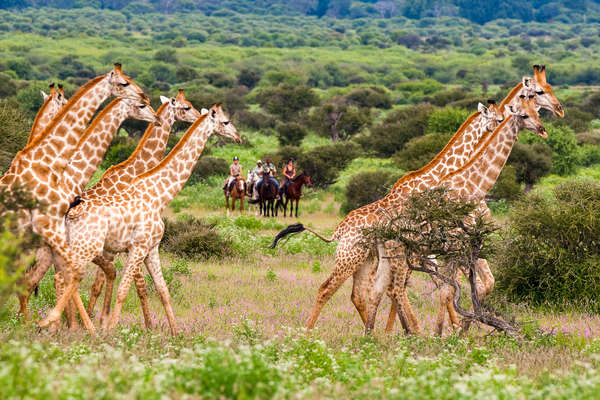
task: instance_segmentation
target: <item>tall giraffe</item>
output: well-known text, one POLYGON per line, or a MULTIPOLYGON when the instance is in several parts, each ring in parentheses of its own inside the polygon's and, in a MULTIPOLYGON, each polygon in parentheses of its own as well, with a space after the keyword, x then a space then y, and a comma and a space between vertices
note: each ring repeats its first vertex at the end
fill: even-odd
MULTIPOLYGON (((80 138, 77 148, 66 167, 59 183, 62 188, 67 199, 71 201, 77 196, 81 194, 100 163, 114 135, 124 120, 128 118, 133 118, 156 123, 160 121, 151 106, 130 99, 116 98, 99 112, 80 138)), ((53 255, 50 246, 42 245, 36 252, 36 263, 32 269, 28 270, 22 279, 25 290, 18 293, 20 304, 19 314, 26 316, 28 300, 33 290, 52 264, 53 255)), ((69 325, 74 326, 74 316, 73 312, 67 312, 69 325)), ((61 278, 61 274, 57 273, 55 282, 57 287, 61 278)))
MULTIPOLYGON (((73 265, 75 261, 66 241, 64 217, 69 206, 69 200, 59 184, 60 178, 87 124, 96 110, 105 99, 112 95, 147 102, 148 98, 138 86, 122 73, 121 65, 117 63, 112 71, 104 75, 94 78, 77 91, 41 135, 17 154, 9 170, 0 180, 0 186, 10 188, 16 186, 23 186, 28 188, 34 198, 43 205, 29 213, 20 213, 19 223, 22 229, 32 229, 69 265, 73 265)), ((78 309, 88 330, 94 333, 94 328, 85 311, 78 293, 75 300, 78 309)), ((42 327, 49 325, 49 318, 41 322, 42 327)), ((51 312, 51 317, 55 320, 61 316, 51 312)))
POLYGON ((160 214, 186 182, 209 137, 214 132, 241 143, 241 139, 236 129, 225 115, 220 105, 214 105, 208 113, 196 120, 169 154, 155 167, 134 179, 130 186, 123 190, 114 189, 112 193, 85 198, 67 214, 66 223, 70 244, 77 261, 66 290, 57 303, 57 315, 59 315, 67 300, 77 288, 84 266, 100 254, 107 259, 112 259, 116 253, 128 251, 128 258, 118 290, 116 303, 107 326, 110 330, 118 323, 122 306, 134 276, 140 273, 142 263, 144 262, 154 282, 166 312, 172 334, 176 333, 177 329, 170 301, 170 296, 161 271, 158 247, 165 229, 160 214))
MULTIPOLYGON (((493 186, 505 164, 512 148, 518 137, 519 130, 523 128, 533 131, 543 138, 547 138, 547 133, 540 120, 536 108, 534 96, 527 98, 523 94, 519 99, 518 106, 506 106, 505 111, 506 119, 485 141, 485 142, 473 157, 464 166, 442 178, 438 186, 445 185, 449 190, 453 197, 476 201, 481 201, 493 186)), ((388 275, 388 281, 393 283, 391 294, 393 301, 399 305, 401 321, 413 313, 405 295, 406 278, 409 270, 404 261, 396 264, 396 270, 383 270, 378 272, 381 276, 388 275)), ((367 329, 372 329, 374 322, 374 311, 378 308, 374 305, 369 308, 367 329)), ((415 317, 413 322, 408 318, 408 331, 412 333, 418 332, 418 324, 415 317)), ((382 291, 379 287, 378 293, 372 295, 371 299, 377 302, 377 298, 381 299, 382 291)), ((424 186, 420 190, 424 190, 428 187, 424 186)))
MULTIPOLYGON (((362 320, 366 325, 366 300, 370 287, 370 271, 367 265, 369 255, 377 250, 382 251, 381 246, 377 249, 361 245, 364 240, 363 229, 375 226, 383 218, 387 218, 397 205, 401 203, 404 193, 403 189, 413 187, 417 181, 413 182, 414 178, 419 178, 429 172, 431 177, 428 182, 435 182, 441 178, 440 174, 450 170, 442 171, 450 161, 452 165, 454 171, 469 159, 468 149, 455 140, 460 133, 460 129, 442 151, 426 166, 403 176, 394 186, 389 194, 380 200, 355 210, 348 214, 336 228, 331 238, 326 238, 301 225, 290 226, 279 234, 273 244, 279 239, 290 233, 307 230, 326 241, 338 240, 334 270, 319 289, 316 303, 307 322, 307 328, 311 329, 314 325, 323 306, 349 276, 354 275, 354 281, 351 299, 358 311, 362 320)), ((561 104, 554 96, 550 86, 545 80, 545 68, 534 66, 535 83, 541 90, 537 90, 535 96, 537 106, 549 107, 558 115, 564 115, 561 104)), ((509 102, 517 102, 517 96, 525 83, 529 84, 530 80, 523 80, 511 93, 505 100, 505 104, 509 102)), ((395 308, 390 309, 390 318, 396 314, 395 308)), ((470 149, 473 150, 478 140, 470 143, 470 149)), ((387 324, 391 330, 392 317, 387 324)), ((380 261, 385 257, 379 257, 380 261)))
POLYGON ((49 86, 49 94, 47 94, 43 91, 40 91, 43 98, 44 98, 44 102, 36 115, 28 140, 27 144, 29 144, 40 136, 53 119, 59 112, 63 106, 67 105, 67 100, 64 95, 63 86, 59 84, 59 90, 55 90, 55 84, 52 82, 49 86))

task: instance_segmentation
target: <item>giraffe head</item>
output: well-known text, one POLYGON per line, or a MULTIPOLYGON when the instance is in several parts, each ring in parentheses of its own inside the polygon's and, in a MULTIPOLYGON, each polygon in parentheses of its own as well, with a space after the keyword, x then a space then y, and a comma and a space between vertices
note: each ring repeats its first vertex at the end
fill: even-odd
POLYGON ((545 65, 533 65, 534 73, 534 78, 523 78, 523 84, 524 88, 529 88, 535 95, 535 103, 538 108, 544 108, 552 112, 557 116, 563 118, 564 116, 564 110, 561 104, 555 96, 554 96, 551 85, 546 82, 546 72, 545 65))
POLYGON ((190 102, 186 100, 183 89, 179 89, 178 94, 176 97, 169 98, 164 96, 160 96, 162 104, 167 104, 168 107, 171 107, 175 116, 175 120, 187 122, 192 123, 196 121, 201 115, 201 113, 193 107, 193 106, 190 102))
POLYGON ((540 119, 537 110, 535 102, 535 96, 533 95, 528 96, 520 95, 519 97, 519 101, 516 106, 505 106, 505 113, 513 118, 517 118, 517 122, 520 128, 524 128, 532 131, 542 138, 547 138, 547 132, 540 119))
POLYGON ((64 95, 63 87, 60 83, 58 92, 55 88, 55 84, 52 82, 49 86, 49 94, 47 94, 42 90, 40 90, 42 96, 45 102, 49 101, 53 102, 53 105, 59 109, 67 103, 67 99, 64 95))
POLYGON ((143 121, 147 121, 155 124, 156 125, 160 126, 161 122, 159 117, 156 113, 151 106, 145 103, 134 100, 128 99, 121 99, 121 101, 125 107, 127 117, 130 118, 143 121))
POLYGON ((106 74, 105 78, 110 88, 111 95, 121 98, 127 98, 145 103, 149 105, 149 98, 138 85, 134 83, 131 79, 122 72, 121 63, 115 63, 113 70, 106 74))
POLYGON ((209 110, 203 109, 202 111, 202 115, 208 113, 207 118, 213 125, 216 133, 222 136, 227 137, 233 140, 238 143, 242 142, 241 138, 237 130, 233 124, 230 120, 225 114, 220 103, 211 106, 209 110))
POLYGON ((483 117, 482 123, 486 130, 491 132, 495 130, 497 126, 501 124, 504 119, 504 115, 500 111, 496 104, 495 100, 488 100, 489 107, 485 107, 482 103, 478 103, 478 111, 483 117))

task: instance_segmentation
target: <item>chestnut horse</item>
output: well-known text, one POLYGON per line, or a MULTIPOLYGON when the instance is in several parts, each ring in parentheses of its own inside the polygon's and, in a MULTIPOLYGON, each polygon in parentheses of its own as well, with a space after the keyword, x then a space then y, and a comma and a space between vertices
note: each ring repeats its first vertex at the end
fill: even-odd
POLYGON ((290 202, 290 218, 292 215, 294 199, 296 202, 295 217, 298 217, 298 206, 299 200, 302 195, 302 186, 305 184, 308 188, 312 187, 310 176, 303 171, 300 175, 298 175, 288 182, 284 190, 283 186, 280 191, 281 199, 277 202, 283 202, 284 218, 286 215, 286 213, 288 202, 290 202), (285 201, 283 200, 283 196, 285 196, 285 201))
POLYGON ((238 198, 240 202, 240 213, 243 213, 244 209, 244 200, 246 188, 245 182, 243 178, 237 177, 230 186, 231 190, 228 196, 227 191, 224 192, 226 200, 227 215, 229 215, 229 197, 231 197, 231 211, 235 211, 235 203, 238 198))

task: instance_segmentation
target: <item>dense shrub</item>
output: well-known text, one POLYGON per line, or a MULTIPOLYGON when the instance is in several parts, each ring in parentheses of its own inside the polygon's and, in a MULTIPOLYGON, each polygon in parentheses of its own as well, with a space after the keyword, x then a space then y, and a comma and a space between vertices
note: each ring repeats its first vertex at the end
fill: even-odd
POLYGON ((518 182, 516 169, 514 166, 507 165, 503 169, 491 191, 490 189, 489 197, 494 200, 499 200, 503 199, 510 202, 516 200, 521 193, 521 186, 518 182))
POLYGON ((31 117, 36 116, 35 115, 44 103, 44 100, 39 90, 43 90, 48 94, 47 85, 43 84, 31 84, 26 87, 22 89, 17 92, 17 99, 22 109, 28 112, 31 117))
POLYGON ((553 125, 558 126, 567 126, 577 133, 584 132, 589 132, 591 129, 591 122, 594 118, 594 115, 588 112, 582 111, 575 107, 572 107, 565 113, 565 117, 562 119, 557 118, 553 119, 553 125))
POLYGON ((3 173, 9 167, 14 155, 26 145, 30 130, 30 122, 24 113, 8 102, 4 100, 0 100, 0 136, 2 139, 2 145, 0 148, 0 173, 3 173))
POLYGON ((599 135, 592 133, 580 133, 576 135, 577 144, 581 146, 586 145, 593 145, 600 146, 600 135, 599 135))
POLYGON ((227 161, 221 158, 214 157, 208 156, 200 157, 198 161, 194 167, 186 185, 194 184, 204 180, 210 176, 219 175, 229 175, 229 165, 227 161))
POLYGON ((357 107, 378 108, 388 109, 391 108, 392 104, 391 98, 388 92, 383 88, 375 86, 367 87, 355 89, 345 96, 349 104, 356 105, 357 107))
POLYGON ((596 145, 587 144, 579 147, 579 157, 578 155, 579 164, 583 166, 589 166, 595 164, 600 164, 600 146, 596 145))
POLYGON ((430 133, 436 132, 441 133, 455 133, 464 121, 468 118, 471 113, 467 110, 463 109, 457 109, 450 107, 445 108, 433 111, 429 116, 427 124, 427 132, 430 133))
POLYGON ((544 140, 535 135, 530 132, 522 132, 520 135, 524 143, 547 143, 552 150, 552 172, 561 175, 568 175, 574 172, 577 166, 579 153, 575 134, 572 129, 566 126, 555 126, 552 124, 546 124, 546 129, 548 133, 548 138, 544 140))
POLYGON ((273 117, 267 114, 259 112, 254 112, 246 110, 241 110, 235 113, 236 121, 236 127, 239 122, 240 127, 246 127, 257 130, 262 130, 276 127, 276 119, 273 117))
POLYGON ((508 159, 507 164, 514 167, 519 182, 524 182, 528 188, 542 177, 550 173, 552 166, 552 149, 545 143, 539 143, 529 144, 517 142, 514 146, 508 159))
POLYGON ((120 136, 115 138, 106 152, 105 156, 101 164, 101 168, 107 169, 112 165, 114 165, 126 160, 134 151, 139 141, 128 137, 120 136))
POLYGON ((162 249, 182 257, 198 259, 202 259, 217 258, 227 256, 230 252, 230 242, 224 238, 214 229, 214 225, 206 222, 200 219, 189 215, 186 215, 174 221, 164 218, 165 228, 164 235, 160 245, 162 249))
POLYGON ((294 122, 290 122, 277 125, 277 136, 279 141, 281 145, 300 145, 307 133, 306 129, 300 125, 294 122))
POLYGON ((324 136, 330 137, 334 141, 341 139, 348 139, 370 123, 370 111, 366 108, 360 109, 356 107, 337 102, 324 104, 320 107, 314 109, 309 116, 309 123, 317 132, 324 136))
POLYGON ((352 160, 360 155, 359 146, 351 142, 337 142, 330 145, 316 147, 305 153, 302 153, 297 156, 298 167, 307 172, 311 177, 311 183, 317 187, 325 187, 334 183, 339 174, 352 160))
POLYGON ((588 180, 564 183, 553 188, 551 198, 532 192, 516 203, 512 208, 506 239, 496 260, 496 284, 499 291, 518 301, 528 301, 538 304, 543 303, 562 304, 576 302, 591 302, 597 310, 600 309, 600 241, 600 183, 588 180))
POLYGON ((344 192, 344 202, 342 203, 340 212, 347 213, 362 206, 373 202, 381 198, 387 194, 399 176, 388 171, 372 171, 368 172, 361 172, 353 176, 348 183, 344 192))
POLYGON ((307 108, 318 104, 318 98, 314 91, 308 86, 285 84, 281 84, 277 86, 263 89, 256 97, 257 102, 270 113, 280 116, 283 120, 290 120, 299 114, 303 110, 307 108))
POLYGON ((17 90, 16 84, 12 81, 11 77, 6 74, 2 73, 0 73, 0 98, 10 97, 15 95, 17 90))
POLYGON ((418 137, 412 139, 405 145, 404 149, 394 154, 393 158, 395 165, 404 170, 415 170, 424 166, 432 160, 444 147, 448 142, 452 136, 451 134, 432 133, 418 137))
POLYGON ((369 135, 358 139, 359 142, 364 148, 373 152, 378 156, 385 157, 389 157, 397 151, 402 149, 407 142, 412 138, 424 135, 426 131, 429 116, 433 109, 432 105, 421 104, 392 112, 383 122, 373 127, 369 135))
POLYGON ((251 89, 255 87, 259 82, 262 77, 261 71, 247 68, 243 68, 238 75, 238 81, 237 79, 239 85, 243 85, 251 89))

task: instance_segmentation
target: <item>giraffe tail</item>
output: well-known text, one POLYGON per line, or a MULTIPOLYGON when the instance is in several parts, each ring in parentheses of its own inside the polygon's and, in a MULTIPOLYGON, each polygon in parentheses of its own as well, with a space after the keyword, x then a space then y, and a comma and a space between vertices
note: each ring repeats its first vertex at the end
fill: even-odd
POLYGON ((270 247, 271 249, 275 248, 279 240, 280 240, 291 234, 301 232, 305 230, 310 232, 314 234, 322 240, 326 242, 330 242, 334 240, 333 238, 326 238, 318 233, 304 226, 300 223, 296 224, 292 224, 278 233, 270 247))

